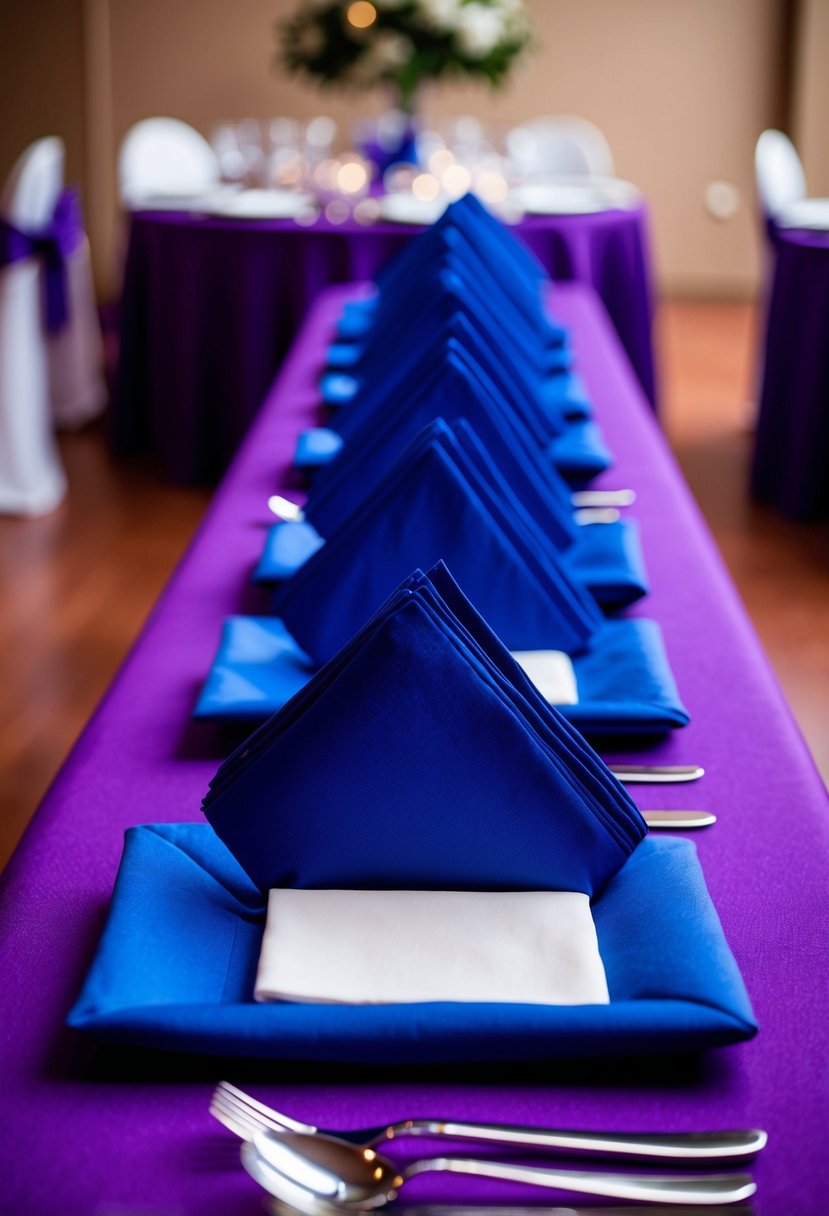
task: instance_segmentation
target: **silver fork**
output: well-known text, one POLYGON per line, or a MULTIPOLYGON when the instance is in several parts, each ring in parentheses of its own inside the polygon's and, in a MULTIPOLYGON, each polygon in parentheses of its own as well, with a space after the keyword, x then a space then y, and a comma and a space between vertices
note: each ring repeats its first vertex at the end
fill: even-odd
POLYGON ((500 1146, 512 1146, 635 1158, 659 1158, 679 1161, 746 1158, 760 1152, 767 1142, 767 1133, 758 1129, 736 1129, 699 1133, 608 1133, 474 1123, 424 1118, 403 1120, 375 1127, 350 1130, 325 1129, 299 1121, 265 1105, 224 1080, 219 1083, 211 1099, 210 1113, 237 1136, 248 1141, 260 1129, 327 1134, 366 1149, 404 1137, 433 1136, 488 1142, 500 1146))

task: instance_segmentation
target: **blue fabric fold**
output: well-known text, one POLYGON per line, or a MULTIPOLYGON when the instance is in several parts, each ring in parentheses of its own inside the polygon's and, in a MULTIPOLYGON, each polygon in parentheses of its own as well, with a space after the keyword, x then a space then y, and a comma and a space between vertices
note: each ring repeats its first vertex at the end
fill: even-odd
MULTIPOLYGON (((544 484, 543 473, 535 476, 531 465, 522 459, 498 425, 487 427, 491 444, 484 446, 475 428, 463 417, 448 424, 440 417, 428 425, 455 436, 479 478, 485 482, 491 511, 507 505, 527 534, 529 546, 541 560, 558 562, 563 552, 564 566, 580 584, 588 588, 602 606, 619 609, 646 594, 648 583, 636 526, 628 521, 586 527, 575 524, 569 490, 563 489, 564 503, 552 487, 552 479, 544 484)), ((321 488, 314 486, 305 507, 306 524, 276 524, 269 532, 254 575, 259 582, 270 583, 291 577, 321 545, 323 535, 334 535, 361 505, 370 513, 382 471, 395 458, 409 437, 411 421, 422 411, 410 410, 404 416, 404 425, 396 425, 396 415, 388 416, 380 429, 362 438, 345 454, 321 488)), ((443 388, 456 401, 458 395, 444 382, 443 388)))
MULTIPOLYGON (((315 470, 312 496, 323 483, 319 471, 348 455, 351 444, 368 443, 376 432, 388 435, 392 414, 400 426, 416 427, 437 416, 466 416, 483 435, 490 428, 482 415, 498 416, 502 428, 513 433, 513 444, 522 450, 521 459, 532 463, 535 475, 547 483, 562 503, 569 497, 560 477, 583 481, 610 467, 613 460, 594 422, 567 422, 557 434, 548 419, 514 379, 483 349, 470 349, 477 339, 463 340, 460 335, 440 336, 424 351, 415 373, 389 378, 336 417, 330 426, 309 429, 300 433, 295 454, 296 467, 315 470), (550 475, 551 464, 561 477, 550 475)), ((464 331, 463 320, 452 323, 464 331)))
POLYGON ((282 709, 221 766, 203 803, 204 814, 248 874, 263 888, 277 885, 459 889, 571 889, 596 894, 619 868, 646 831, 635 804, 580 735, 543 699, 441 565, 429 577, 415 571, 334 658, 282 709), (550 852, 543 867, 538 866, 538 847, 549 837, 550 852), (280 807, 302 806, 302 815, 280 813, 274 799, 278 788, 280 807), (325 764, 308 764, 324 739, 325 764), (399 849, 403 824, 407 848, 399 849), (359 814, 342 814, 350 804, 359 814))
POLYGON ((297 641, 318 662, 325 661, 346 642, 409 569, 445 560, 457 574, 468 593, 506 644, 517 649, 558 648, 573 654, 583 648, 602 619, 594 597, 568 574, 559 555, 516 501, 499 499, 454 434, 439 420, 415 437, 375 487, 371 499, 360 504, 274 597, 273 612, 282 617, 297 641))
MULTIPOLYGON (((637 619, 608 621, 594 634, 587 648, 572 658, 579 698, 577 703, 558 706, 559 712, 590 739, 632 739, 654 737, 685 726, 690 719, 677 690, 659 625, 650 619, 637 619)), ((293 639, 280 618, 235 616, 225 620, 217 653, 201 689, 194 712, 195 718, 215 721, 260 723, 279 709, 310 680, 317 668, 293 639)))

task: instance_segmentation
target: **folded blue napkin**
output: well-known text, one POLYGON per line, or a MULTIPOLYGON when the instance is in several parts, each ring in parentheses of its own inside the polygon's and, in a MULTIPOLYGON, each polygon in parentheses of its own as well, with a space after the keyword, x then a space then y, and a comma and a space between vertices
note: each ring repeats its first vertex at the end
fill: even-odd
MULTIPOLYGON (((450 1003, 351 1007, 253 1000, 254 982, 266 916, 267 895, 253 883, 207 823, 143 824, 128 829, 107 922, 84 985, 67 1019, 69 1026, 105 1041, 178 1052, 261 1058, 380 1063, 431 1063, 522 1060, 703 1050, 752 1038, 757 1028, 749 997, 716 915, 692 841, 673 837, 646 837, 591 905, 611 1004, 580 1006, 450 1003)), ((537 840, 540 868, 549 852, 550 827, 537 840)), ((416 806, 399 839, 422 821, 422 806, 416 806)), ((436 834, 451 826, 456 808, 451 806, 436 834)), ((291 808, 276 796, 275 815, 283 815, 291 808)), ((342 805, 335 797, 330 814, 342 805)), ((397 788, 389 805, 397 806, 397 788)))
MULTIPOLYGON (((388 426, 390 412, 401 420, 408 411, 416 411, 421 424, 431 417, 465 415, 483 432, 487 427, 480 415, 497 413, 516 437, 516 441, 547 479, 551 462, 563 476, 580 483, 609 468, 613 461, 596 424, 589 420, 568 422, 560 433, 555 435, 549 419, 488 354, 469 350, 473 343, 451 336, 441 336, 425 353, 416 375, 407 375, 402 383, 393 377, 338 415, 332 426, 313 428, 299 433, 295 456, 296 467, 317 471, 347 455, 347 443, 366 441, 374 432, 388 426)), ((566 495, 563 487, 557 486, 560 498, 566 495)))
POLYGON ((500 501, 456 437, 440 420, 417 435, 375 486, 371 501, 359 505, 291 579, 277 590, 272 606, 301 646, 319 663, 331 657, 370 615, 407 570, 445 560, 457 574, 470 596, 508 646, 517 649, 557 648, 573 654, 583 648, 602 620, 595 598, 567 572, 560 557, 505 487, 500 501))
POLYGON ((317 675, 221 766, 203 803, 204 814, 257 886, 575 890, 593 896, 605 886, 647 831, 635 804, 586 742, 540 695, 441 565, 427 576, 415 571, 317 675))
POLYGON ((533 436, 518 413, 510 409, 459 344, 450 339, 439 356, 402 400, 395 392, 350 435, 347 450, 315 474, 304 512, 325 536, 365 496, 366 491, 389 466, 412 436, 437 417, 464 418, 484 443, 526 505, 551 531, 551 540, 564 549, 578 534, 573 515, 571 490, 564 477, 534 441, 533 436))
POLYGON ((476 319, 479 326, 489 332, 502 350, 505 363, 522 363, 533 376, 565 379, 570 366, 569 352, 560 346, 551 353, 542 345, 537 331, 520 312, 513 307, 500 282, 490 276, 489 267, 463 259, 453 243, 438 237, 436 246, 407 284, 405 293, 393 301, 384 299, 374 324, 361 344, 334 344, 327 349, 326 365, 364 380, 380 374, 383 364, 391 362, 410 346, 418 346, 433 321, 435 307, 444 295, 451 296, 453 305, 476 319))
POLYGON ((569 344, 564 344, 547 357, 542 368, 508 342, 499 319, 481 315, 480 308, 472 306, 468 294, 457 290, 457 276, 445 269, 439 273, 427 299, 420 301, 418 314, 410 313, 405 326, 399 325, 398 332, 366 348, 359 367, 336 355, 337 347, 329 347, 328 369, 320 379, 322 403, 334 410, 347 407, 356 396, 377 386, 388 374, 403 379, 411 375, 424 350, 437 340, 452 320, 463 318, 467 332, 473 331, 483 342, 490 355, 517 372, 530 395, 542 409, 558 420, 590 416, 591 407, 584 382, 572 369, 574 357, 569 344))
POLYGON ((546 314, 542 302, 542 290, 549 285, 549 275, 541 264, 505 224, 495 218, 471 192, 449 206, 435 224, 408 242, 374 277, 381 295, 396 289, 405 291, 405 284, 417 271, 418 266, 436 236, 451 229, 462 235, 479 260, 492 266, 493 272, 537 326, 540 336, 553 343, 561 339, 562 331, 546 314))
MULTIPOLYGON (((487 486, 488 501, 508 505, 511 512, 526 521, 530 546, 538 557, 563 564, 577 582, 587 587, 603 607, 617 608, 630 604, 647 592, 648 583, 638 531, 632 521, 582 526, 575 524, 568 490, 564 492, 564 503, 521 461, 496 427, 490 430, 490 444, 485 447, 473 426, 464 418, 448 424, 439 418, 429 424, 455 436, 487 486)), ((322 537, 333 535, 362 504, 370 511, 375 497, 375 486, 410 438, 410 426, 395 425, 395 415, 388 416, 381 431, 373 433, 366 442, 358 443, 355 456, 350 445, 319 493, 316 483, 305 506, 305 522, 276 524, 270 529, 255 574, 256 581, 270 583, 291 577, 323 543, 322 537)), ((413 420, 411 410, 403 420, 408 424, 413 420)))
MULTIPOLYGON (((572 659, 579 700, 556 708, 588 738, 609 740, 656 737, 688 724, 689 716, 681 701, 671 669, 659 625, 653 620, 639 618, 607 621, 597 630, 586 648, 572 659)), ((194 711, 194 718, 222 722, 238 721, 260 723, 279 709, 308 682, 317 669, 279 618, 236 616, 225 619, 216 655, 200 692, 194 711)))
MULTIPOLYGON (((410 321, 371 347, 361 362, 359 373, 344 378, 341 372, 324 374, 320 385, 324 404, 343 410, 330 425, 345 435, 352 413, 370 411, 372 399, 384 391, 389 395, 391 383, 404 388, 451 338, 457 341, 483 366, 508 399, 519 398, 522 409, 534 415, 540 412, 548 436, 562 432, 569 422, 589 418, 591 407, 583 379, 563 366, 554 374, 534 366, 523 351, 510 345, 502 323, 480 318, 456 288, 456 278, 450 271, 439 272, 433 290, 424 302, 411 301, 410 321)), ((567 352, 568 366, 573 357, 567 352)))

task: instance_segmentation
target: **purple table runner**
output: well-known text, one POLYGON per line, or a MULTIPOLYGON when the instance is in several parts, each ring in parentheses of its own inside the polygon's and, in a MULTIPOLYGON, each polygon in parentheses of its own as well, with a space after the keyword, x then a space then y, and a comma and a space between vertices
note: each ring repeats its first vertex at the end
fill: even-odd
MULTIPOLYGON (((96 1046, 61 1025, 92 956, 109 900, 125 827, 142 821, 200 821, 199 802, 230 741, 218 730, 189 723, 189 714, 226 614, 264 607, 246 582, 269 522, 266 499, 271 492, 297 493, 288 469, 296 432, 313 414, 322 351, 347 291, 336 289, 321 298, 188 551, 114 684, 62 770, 5 872, 0 889, 0 986, 2 1154, 0 1211, 31 1216, 184 1216, 242 1216, 263 1211, 261 1193, 239 1167, 236 1142, 206 1112, 213 1083, 227 1075, 294 1114, 327 1125, 357 1125, 418 1113, 601 1128, 656 1129, 760 1125, 770 1132, 770 1145, 755 1167, 758 1216, 818 1216, 829 1208, 829 1157, 824 1148, 829 1099, 829 1021, 826 1010, 829 819, 825 791, 711 541, 605 316, 590 291, 567 285, 556 293, 556 314, 572 328, 575 349, 618 464, 605 485, 633 485, 653 590, 639 610, 661 621, 678 684, 694 719, 689 727, 639 756, 663 762, 702 762, 708 775, 694 786, 637 789, 639 805, 710 808, 720 816, 717 826, 695 837, 711 894, 747 984, 761 1028, 754 1042, 692 1058, 540 1064, 527 1068, 358 1071, 158 1055, 96 1046)), ((510 1202, 528 1198, 517 1186, 427 1175, 406 1187, 411 1202, 458 1197, 510 1202)))
MULTIPOLYGON (((332 225, 323 220, 306 229, 292 221, 242 221, 168 213, 138 213, 132 216, 121 309, 121 347, 112 423, 112 443, 121 455, 148 448, 158 452, 165 472, 174 482, 193 483, 214 480, 224 471, 262 401, 278 365, 319 291, 334 283, 367 281, 417 229, 388 223, 332 225)), ((646 209, 570 216, 530 217, 516 229, 554 278, 584 282, 600 293, 650 401, 656 402, 651 334, 652 307, 646 209)))

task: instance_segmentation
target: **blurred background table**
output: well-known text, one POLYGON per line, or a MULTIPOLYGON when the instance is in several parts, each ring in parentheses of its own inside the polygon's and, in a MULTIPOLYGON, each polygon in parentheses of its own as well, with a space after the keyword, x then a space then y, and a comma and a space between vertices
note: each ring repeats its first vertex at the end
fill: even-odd
POLYGON ((829 515, 829 336, 825 327, 829 311, 829 231, 783 228, 771 222, 769 232, 774 262, 767 316, 763 375, 752 474, 752 487, 755 497, 772 502, 781 512, 796 519, 829 515))
MULTIPOLYGON (((331 224, 323 216, 307 227, 293 221, 214 218, 189 213, 144 211, 132 213, 120 317, 120 357, 112 421, 112 442, 121 455, 149 449, 158 453, 166 476, 179 483, 210 482, 222 474, 261 403, 276 370, 316 294, 329 284, 368 280, 416 230, 415 226, 384 222, 331 224)), ((630 208, 572 215, 527 216, 517 231, 555 279, 585 282, 596 290, 608 312, 648 399, 655 406, 656 398, 651 332, 653 310, 648 243, 647 208, 642 204, 630 208)))

